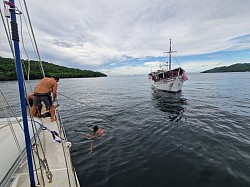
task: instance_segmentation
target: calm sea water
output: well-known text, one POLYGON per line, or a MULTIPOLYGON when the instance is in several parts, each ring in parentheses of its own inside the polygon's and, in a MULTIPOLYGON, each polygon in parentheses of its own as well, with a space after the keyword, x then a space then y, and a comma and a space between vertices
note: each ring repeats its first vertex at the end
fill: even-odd
MULTIPOLYGON (((82 187, 135 187, 196 186, 234 186, 250 186, 250 73, 232 73, 198 74, 189 74, 189 80, 184 83, 183 91, 177 94, 158 91, 151 88, 151 81, 145 76, 130 76, 99 78, 77 79, 61 79, 59 83, 59 93, 60 113, 65 126, 68 138, 73 143, 72 150, 73 161, 82 187), (91 133, 94 125, 104 128, 107 132, 102 138, 92 141, 86 138, 86 134, 91 133), (92 148, 92 152, 88 149, 92 148)), ((9 97, 16 92, 16 82, 0 82, 0 89, 9 97), (11 88, 11 92, 7 91, 6 87, 11 88)), ((38 81, 33 81, 31 85, 35 85, 38 81)), ((15 106, 15 102, 11 104, 15 106)))

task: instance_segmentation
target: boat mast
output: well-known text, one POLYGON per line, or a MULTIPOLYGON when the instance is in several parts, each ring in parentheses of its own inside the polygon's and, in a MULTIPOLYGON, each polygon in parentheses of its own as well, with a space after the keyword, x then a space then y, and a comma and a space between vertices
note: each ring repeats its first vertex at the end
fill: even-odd
POLYGON ((165 53, 169 53, 169 72, 171 69, 171 54, 175 52, 178 52, 176 51, 172 51, 171 40, 170 38, 170 50, 167 52, 165 53))
POLYGON ((171 48, 171 38, 170 40, 170 44, 169 57, 169 72, 171 69, 171 51, 172 53, 171 48))
POLYGON ((18 81, 20 97, 21 105, 22 116, 24 129, 25 141, 26 145, 27 159, 29 168, 30 184, 31 187, 35 187, 35 182, 33 166, 32 160, 31 145, 30 136, 29 132, 27 115, 26 106, 26 100, 24 86, 23 74, 21 61, 20 56, 19 40, 18 31, 18 26, 16 20, 16 11, 15 4, 14 0, 9 0, 10 4, 7 4, 10 6, 11 18, 11 24, 12 38, 14 45, 15 58, 16 70, 18 81))

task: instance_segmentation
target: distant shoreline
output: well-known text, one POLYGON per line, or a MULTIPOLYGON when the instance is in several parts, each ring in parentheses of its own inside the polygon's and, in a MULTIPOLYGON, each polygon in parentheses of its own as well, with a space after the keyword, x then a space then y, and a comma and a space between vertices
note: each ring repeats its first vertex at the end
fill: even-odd
MULTIPOLYGON (((108 76, 105 76, 101 77, 60 77, 60 80, 65 79, 81 79, 96 78, 105 78, 108 76)), ((0 80, 0 82, 4 82, 7 81, 5 82, 14 81, 19 81, 17 79, 15 80, 0 80)), ((30 79, 30 81, 33 80, 31 81, 36 80, 40 80, 43 78, 39 79, 30 79)))
MULTIPOLYGON (((53 75, 58 77, 61 78, 88 78, 103 77, 107 77, 107 75, 103 73, 90 70, 83 70, 74 68, 70 68, 62 66, 56 65, 52 63, 42 61, 43 68, 46 76, 49 77, 53 75)), ((10 58, 6 58, 0 57, 0 81, 13 81, 17 80, 16 71, 14 60, 14 59, 10 58)), ((30 65, 29 80, 41 79, 44 77, 43 76, 40 69, 40 64, 38 61, 30 60, 29 62, 26 60, 22 60, 22 63, 24 75, 25 79, 28 79, 27 75, 27 71, 29 68, 29 63, 30 65)))
POLYGON ((238 64, 234 64, 229 66, 218 67, 208 70, 201 72, 202 73, 217 73, 232 72, 250 72, 250 63, 236 63, 238 64))

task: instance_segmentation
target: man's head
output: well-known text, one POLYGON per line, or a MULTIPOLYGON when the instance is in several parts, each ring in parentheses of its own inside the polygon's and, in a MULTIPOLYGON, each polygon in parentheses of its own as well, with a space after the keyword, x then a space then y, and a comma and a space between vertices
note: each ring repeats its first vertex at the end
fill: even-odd
POLYGON ((51 76, 52 79, 53 77, 56 81, 57 83, 59 81, 59 77, 55 76, 51 76))

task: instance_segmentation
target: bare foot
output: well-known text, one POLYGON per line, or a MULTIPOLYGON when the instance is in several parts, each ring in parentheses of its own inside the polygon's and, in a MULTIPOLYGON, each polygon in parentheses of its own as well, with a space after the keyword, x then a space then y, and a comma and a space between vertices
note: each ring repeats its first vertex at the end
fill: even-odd
POLYGON ((52 117, 54 118, 51 118, 51 122, 52 122, 56 121, 56 117, 52 117))

